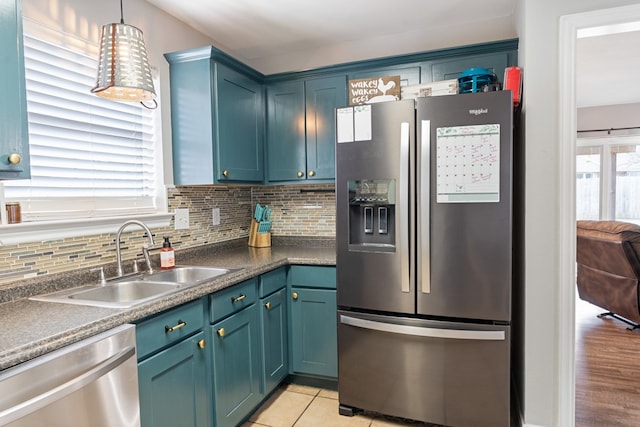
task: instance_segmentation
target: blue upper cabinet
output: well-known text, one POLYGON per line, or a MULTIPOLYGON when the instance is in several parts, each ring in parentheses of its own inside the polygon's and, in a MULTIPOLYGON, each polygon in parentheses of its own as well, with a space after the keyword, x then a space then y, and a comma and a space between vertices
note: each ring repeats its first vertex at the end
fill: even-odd
POLYGON ((218 180, 223 181, 247 181, 260 182, 264 180, 263 165, 264 161, 263 126, 263 89, 261 84, 221 64, 216 64, 217 102, 217 118, 213 123, 217 124, 218 154, 216 168, 219 172, 218 180))
POLYGON ((300 80, 275 84, 267 86, 267 167, 268 181, 279 181, 306 180, 306 148, 304 119, 304 82, 300 80))
POLYGON ((264 151, 263 136, 264 132, 262 75, 211 47, 164 55, 170 64, 172 134, 174 181, 175 185, 187 185, 229 183, 262 183, 264 179, 264 151))
POLYGON ((2 96, 0 100, 0 179, 25 179, 30 178, 30 166, 26 99, 21 7, 20 0, 0 0, 0 43, 2 47, 0 51, 0 92, 2 96))
POLYGON ((307 179, 326 180, 333 180, 335 176, 335 108, 344 106, 347 102, 346 81, 346 76, 341 76, 312 79, 306 80, 305 85, 306 149, 307 179))
POLYGON ((270 84, 267 89, 267 144, 268 172, 267 181, 274 182, 300 181, 307 182, 316 180, 323 181, 333 180, 335 175, 335 134, 334 109, 347 103, 346 85, 346 76, 342 74, 328 77, 292 80, 270 84))
POLYGON ((170 66, 174 178, 175 185, 234 183, 258 184, 332 182, 335 175, 335 108, 345 106, 348 101, 348 80, 398 75, 402 86, 457 78, 460 73, 468 68, 479 67, 492 69, 501 81, 505 67, 517 64, 517 39, 342 64, 311 70, 265 76, 211 46, 187 51, 165 54, 170 66))

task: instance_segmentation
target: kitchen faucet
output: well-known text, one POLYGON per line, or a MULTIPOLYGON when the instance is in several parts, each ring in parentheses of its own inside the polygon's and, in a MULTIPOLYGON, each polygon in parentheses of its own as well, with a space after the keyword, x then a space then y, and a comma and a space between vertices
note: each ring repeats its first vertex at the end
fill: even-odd
POLYGON ((116 237, 116 246, 117 268, 117 276, 119 277, 123 275, 122 261, 121 256, 121 250, 120 245, 121 235, 124 229, 129 225, 133 224, 138 225, 145 230, 149 238, 149 243, 143 245, 143 253, 149 274, 153 272, 153 271, 149 255, 149 251, 155 244, 152 233, 148 226, 142 222, 137 220, 129 220, 122 224, 122 225, 117 232, 116 237))

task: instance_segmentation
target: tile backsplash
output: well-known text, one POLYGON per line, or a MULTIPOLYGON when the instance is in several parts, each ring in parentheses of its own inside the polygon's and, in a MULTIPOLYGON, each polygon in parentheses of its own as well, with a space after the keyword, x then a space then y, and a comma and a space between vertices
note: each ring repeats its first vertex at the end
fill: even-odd
MULTIPOLYGON (((175 250, 247 237, 255 203, 269 206, 273 209, 272 220, 272 235, 277 236, 304 236, 330 238, 335 237, 335 193, 333 184, 304 184, 300 185, 259 186, 199 186, 177 187, 168 190, 168 209, 171 213, 177 208, 189 208, 189 229, 174 230, 173 219, 169 227, 152 229, 158 245, 164 236, 169 236, 175 250), (220 208, 220 225, 212 226, 212 208, 220 208)), ((115 261, 115 246, 113 233, 6 246, 0 246, 0 285, 25 278, 100 265, 115 261)), ((128 260, 140 256, 140 249, 146 241, 139 229, 133 228, 123 233, 122 258, 128 260)))
POLYGON ((335 192, 333 183, 323 185, 297 185, 254 187, 252 191, 252 200, 253 204, 269 205, 272 209, 272 234, 278 236, 296 236, 335 237, 335 192))

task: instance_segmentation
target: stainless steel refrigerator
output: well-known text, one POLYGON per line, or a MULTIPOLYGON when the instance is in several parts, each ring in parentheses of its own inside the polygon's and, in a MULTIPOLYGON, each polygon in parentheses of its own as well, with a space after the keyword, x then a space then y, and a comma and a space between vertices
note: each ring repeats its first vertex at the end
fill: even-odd
POLYGON ((510 416, 510 339, 513 243, 512 172, 512 130, 513 114, 510 91, 432 97, 336 109, 337 292, 340 414, 349 415, 362 410, 450 426, 509 426, 510 416))

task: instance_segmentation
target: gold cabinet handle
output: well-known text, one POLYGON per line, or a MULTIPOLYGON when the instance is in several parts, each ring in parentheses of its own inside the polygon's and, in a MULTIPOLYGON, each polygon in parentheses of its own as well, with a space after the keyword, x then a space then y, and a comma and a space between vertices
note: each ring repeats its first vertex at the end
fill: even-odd
POLYGON ((165 325, 165 333, 169 333, 177 330, 187 325, 187 323, 181 320, 178 320, 178 322, 175 326, 171 326, 165 325))
POLYGON ((206 346, 206 342, 203 338, 202 340, 198 341, 197 345, 200 349, 204 349, 206 346))
POLYGON ((229 172, 228 170, 224 170, 222 173, 224 177, 228 177, 229 176, 229 172))
POLYGON ((304 173, 302 171, 298 171, 297 173, 297 177, 300 178, 304 176, 304 173))
POLYGON ((265 304, 265 308, 268 310, 270 310, 272 306, 270 302, 268 302, 265 304))
POLYGON ((217 332, 217 333, 220 337, 224 337, 225 333, 225 332, 224 328, 220 328, 217 332))
POLYGON ((292 298, 295 300, 299 299, 298 298, 298 294, 295 292, 292 293, 292 298))
POLYGON ((308 175, 311 177, 315 176, 315 172, 312 170, 310 171, 309 171, 308 175))
POLYGON ((241 294, 240 295, 236 297, 232 297, 231 300, 232 303, 238 302, 243 300, 247 297, 245 296, 247 295, 241 294))
POLYGON ((21 155, 17 153, 11 153, 8 157, 8 162, 13 165, 16 165, 20 163, 21 161, 21 155))

